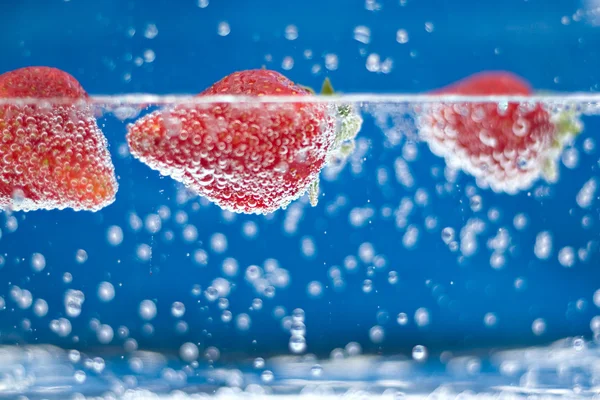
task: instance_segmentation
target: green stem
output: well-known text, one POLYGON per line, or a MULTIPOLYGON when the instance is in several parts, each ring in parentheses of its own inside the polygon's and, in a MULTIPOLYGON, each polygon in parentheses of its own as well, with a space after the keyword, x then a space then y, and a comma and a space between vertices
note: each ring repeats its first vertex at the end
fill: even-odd
MULTIPOLYGON (((355 111, 352 105, 343 104, 338 106, 336 115, 337 129, 332 149, 327 161, 335 160, 340 161, 346 160, 351 154, 355 147, 355 138, 359 131, 362 125, 362 119, 359 113, 355 111)), ((311 205, 316 206, 318 201, 319 187, 319 178, 317 177, 310 185, 308 189, 309 200, 311 205)), ((326 96, 334 96, 336 93, 329 78, 325 78, 321 88, 320 94, 326 96)), ((314 90, 308 87, 302 87, 314 95, 314 90)))

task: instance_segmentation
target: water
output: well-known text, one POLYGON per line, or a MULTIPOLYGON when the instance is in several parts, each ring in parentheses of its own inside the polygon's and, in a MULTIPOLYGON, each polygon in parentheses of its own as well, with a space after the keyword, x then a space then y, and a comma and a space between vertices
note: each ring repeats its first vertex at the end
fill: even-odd
MULTIPOLYGON (((267 109, 273 113, 290 111, 290 98, 200 98, 138 95, 92 97, 90 107, 107 139, 119 186, 115 202, 95 212, 65 210, 21 212, 4 211, 0 216, 0 381, 0 398, 157 398, 277 396, 372 398, 597 398, 600 381, 598 362, 600 287, 598 280, 600 221, 597 134, 600 99, 596 94, 575 93, 530 97, 437 97, 425 95, 348 95, 335 98, 293 98, 294 102, 317 102, 333 113, 341 105, 352 105, 363 121, 353 152, 346 159, 333 162, 322 171, 318 204, 312 208, 306 194, 283 209, 267 215, 241 215, 223 210, 132 157, 125 137, 129 124, 162 107, 180 106, 205 110, 217 102, 242 110, 267 109), (423 118, 434 110, 486 105, 502 112, 511 104, 530 110, 537 102, 553 116, 568 115, 581 124, 582 132, 565 143, 561 153, 546 152, 556 161, 556 177, 547 180, 532 166, 516 166, 539 174, 521 186, 503 186, 465 169, 458 152, 434 155, 430 127, 423 118)), ((15 106, 32 100, 2 100, 15 106)))
POLYGON ((216 361, 207 365, 197 365, 183 362, 174 355, 149 352, 131 352, 126 358, 116 357, 104 358, 49 346, 38 346, 0 349, 3 365, 2 398, 13 398, 17 395, 25 395, 30 399, 53 398, 65 398, 67 392, 73 398, 117 398, 129 399, 150 398, 178 399, 211 397, 220 398, 339 398, 360 399, 371 398, 394 399, 400 398, 521 399, 534 397, 543 399, 562 398, 597 398, 597 377, 598 347, 579 338, 560 340, 546 347, 534 347, 515 350, 497 350, 490 354, 474 353, 466 354, 445 352, 431 360, 411 360, 407 356, 384 357, 349 354, 348 349, 326 360, 317 360, 314 356, 294 357, 276 357, 263 362, 244 362, 233 365, 216 361))

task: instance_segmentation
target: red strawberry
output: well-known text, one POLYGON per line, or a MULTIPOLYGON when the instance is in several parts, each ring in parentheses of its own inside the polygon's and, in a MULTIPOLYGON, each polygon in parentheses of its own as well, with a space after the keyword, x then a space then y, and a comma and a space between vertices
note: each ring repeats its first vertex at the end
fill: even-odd
MULTIPOLYGON (((128 141, 132 154, 150 167, 183 183, 192 190, 228 210, 247 213, 269 213, 286 206, 311 188, 311 202, 316 202, 319 174, 332 150, 337 149, 344 140, 353 138, 361 124, 355 125, 353 134, 349 134, 347 129, 337 129, 335 108, 324 103, 312 102, 263 102, 242 100, 232 103, 223 102, 191 105, 178 105, 171 109, 153 112, 128 127, 128 141)), ((238 72, 231 74, 201 93, 200 97, 222 95, 266 96, 276 95, 307 96, 312 92, 295 84, 279 73, 263 69, 238 72)))
MULTIPOLYGON (((445 103, 431 104, 417 117, 421 137, 426 140, 434 153, 445 158, 449 165, 460 168, 476 177, 481 185, 491 187, 494 191, 512 193, 527 189, 543 174, 548 181, 556 180, 556 161, 565 141, 580 131, 580 123, 576 119, 558 115, 551 115, 540 103, 498 103, 494 102, 476 103, 445 103)), ((474 75, 434 92, 439 95, 467 95, 472 96, 505 95, 527 96, 532 94, 529 84, 519 77, 507 72, 485 72, 474 75)))
POLYGON ((57 209, 72 208, 76 210, 97 210, 113 202, 117 188, 114 170, 107 148, 107 142, 97 125, 90 106, 84 103, 88 96, 79 83, 68 73, 50 67, 27 67, 0 75, 0 128, 0 208, 29 211, 39 209, 57 209))

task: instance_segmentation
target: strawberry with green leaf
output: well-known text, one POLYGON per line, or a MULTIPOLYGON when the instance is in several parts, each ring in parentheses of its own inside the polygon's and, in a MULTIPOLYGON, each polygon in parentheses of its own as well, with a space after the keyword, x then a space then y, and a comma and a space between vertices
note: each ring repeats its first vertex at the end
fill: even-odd
MULTIPOLYGON (((347 155, 363 120, 349 106, 306 100, 314 93, 309 89, 295 84, 278 72, 262 69, 236 72, 227 76, 200 94, 199 98, 224 95, 245 96, 232 102, 219 101, 202 104, 182 104, 146 115, 128 127, 127 138, 132 155, 152 168, 181 182, 192 191, 207 198, 221 207, 234 212, 265 214, 284 207, 308 191, 312 205, 317 204, 319 173, 330 159, 347 155), (288 101, 259 101, 263 96, 286 96, 288 101)), ((327 80, 323 87, 323 94, 334 93, 327 80)))
MULTIPOLYGON (((581 123, 574 115, 567 113, 552 113, 543 104, 535 102, 445 102, 428 104, 418 115, 417 122, 421 137, 427 142, 432 152, 444 158, 450 166, 461 169, 477 178, 479 184, 498 192, 515 193, 529 188, 542 176, 551 183, 557 179, 557 161, 565 144, 581 131, 581 123)), ((520 77, 506 72, 482 72, 431 93, 437 95, 496 96, 529 96, 533 94, 530 85, 520 77)))

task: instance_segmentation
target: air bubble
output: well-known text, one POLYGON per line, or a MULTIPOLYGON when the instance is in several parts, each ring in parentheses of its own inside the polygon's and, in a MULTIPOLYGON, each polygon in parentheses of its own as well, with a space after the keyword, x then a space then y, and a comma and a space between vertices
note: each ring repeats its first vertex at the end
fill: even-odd
POLYGON ((227 249, 227 239, 225 235, 221 233, 216 233, 211 236, 211 238, 210 243, 212 251, 216 253, 222 253, 226 251, 227 249))
POLYGON ((238 330, 242 331, 246 331, 250 328, 251 322, 251 320, 248 314, 242 313, 243 314, 239 314, 236 318, 236 326, 238 330))
POLYGON ((262 382, 267 383, 267 384, 272 382, 274 380, 274 376, 273 372, 269 370, 266 370, 261 373, 261 378, 262 382))
POLYGON ((354 39, 364 44, 369 44, 371 36, 371 33, 369 28, 361 25, 354 28, 354 39))
POLYGON ((263 358, 259 357, 258 357, 253 360, 253 367, 256 369, 261 369, 265 367, 265 361, 263 358))
POLYGON ((151 300, 144 300, 140 303, 139 308, 139 314, 142 319, 147 321, 151 320, 155 318, 157 313, 157 308, 155 303, 151 300))
POLYGON ((416 310, 414 317, 415 322, 417 326, 422 327, 426 326, 430 324, 430 317, 429 310, 423 307, 416 310))
POLYGON ((206 251, 201 249, 199 249, 195 251, 193 256, 194 260, 195 263, 201 266, 206 266, 208 263, 208 255, 206 251))
POLYGON ((141 244, 137 246, 136 254, 138 259, 143 262, 146 262, 150 260, 152 256, 152 248, 147 244, 141 244))
POLYGON ((121 244, 123 240, 123 231, 121 227, 115 225, 108 227, 107 234, 107 240, 109 244, 113 246, 117 246, 121 244))
POLYGON ((158 29, 155 24, 148 24, 146 27, 144 34, 144 35, 147 39, 151 39, 155 38, 158 34, 158 29))
POLYGON ((426 360, 428 356, 428 351, 426 347, 422 345, 415 345, 412 351, 412 357, 415 361, 419 361, 421 362, 426 360))
POLYGON ((199 356, 199 351, 198 347, 194 343, 188 342, 183 344, 182 344, 179 350, 179 354, 182 360, 186 362, 192 362, 197 360, 199 356))
POLYGON ((526 228, 528 223, 528 218, 525 214, 521 213, 518 214, 514 216, 513 223, 514 227, 518 230, 522 230, 526 228))
POLYGON ((331 53, 325 55, 325 65, 326 69, 330 71, 334 71, 338 69, 339 62, 338 60, 338 56, 335 54, 331 54, 331 53))
POLYGON ((84 293, 78 290, 70 289, 66 291, 64 299, 65 311, 68 316, 73 318, 77 317, 81 314, 82 308, 83 302, 84 304, 85 298, 84 293))
POLYGON ((106 302, 112 301, 115 295, 115 291, 114 287, 111 283, 107 282, 101 282, 98 287, 98 296, 101 301, 106 302))
POLYGON ((100 325, 96 332, 98 340, 101 344, 108 344, 113 341, 114 336, 114 332, 111 326, 105 324, 101 324, 103 325, 100 325))
POLYGON ((546 323, 544 319, 540 318, 537 319, 532 322, 532 332, 537 336, 543 335, 546 329, 546 323))
POLYGON ((404 29, 399 29, 396 33, 396 41, 401 44, 404 44, 408 43, 409 39, 408 32, 404 29))
POLYGON ((497 318, 496 314, 492 313, 486 313, 484 317, 484 324, 488 327, 492 327, 496 326, 497 322, 497 318))
POLYGON ((408 315, 405 313, 399 313, 397 317, 397 323, 402 326, 407 324, 409 320, 408 319, 408 315))
POLYGON ((39 272, 43 270, 46 266, 46 262, 45 258, 43 254, 37 253, 33 253, 31 259, 31 265, 33 270, 37 272, 39 272))
POLYGON ((74 377, 75 381, 80 384, 84 383, 86 380, 86 375, 84 371, 78 370, 76 372, 75 370, 74 377))
POLYGON ((567 168, 572 169, 576 168, 578 166, 579 162, 579 152, 576 148, 572 147, 566 149, 562 152, 561 157, 563 163, 567 168))
POLYGON ((321 365, 317 364, 316 364, 312 367, 311 368, 311 375, 312 377, 317 378, 321 377, 323 373, 323 368, 321 365))
POLYGON ((248 221, 243 224, 242 231, 245 237, 249 239, 255 238, 258 233, 258 227, 256 223, 252 221, 248 221))
POLYGON ((290 339, 289 344, 289 348, 292 353, 297 354, 303 353, 306 349, 306 341, 304 337, 302 336, 292 336, 290 339))
POLYGON ((369 331, 369 337, 372 342, 376 344, 382 343, 385 337, 385 332, 382 326, 373 326, 369 331))
POLYGON ((223 272, 226 276, 233 277, 237 275, 239 267, 237 261, 233 258, 227 258, 223 260, 222 269, 223 272))
POLYGON ((363 284, 362 289, 364 293, 369 293, 371 292, 373 288, 373 284, 371 280, 367 279, 363 281, 363 284))
POLYGON ((322 284, 318 281, 313 281, 308 284, 307 288, 307 292, 309 296, 314 298, 319 297, 323 293, 323 289, 322 284))
POLYGON ((574 266, 576 260, 575 251, 573 247, 568 246, 561 249, 560 248, 558 255, 558 259, 560 263, 563 267, 565 267, 569 268, 574 266))
POLYGON ((88 255, 86 251, 82 249, 78 249, 76 253, 76 261, 81 264, 86 262, 88 258, 88 255))
POLYGON ((285 29, 285 38, 288 40, 292 41, 297 39, 298 37, 298 30, 296 26, 294 25, 288 25, 285 29))
POLYGON ((453 228, 449 227, 447 227, 443 229, 441 233, 442 237, 442 239, 446 245, 453 241, 455 236, 455 232, 453 228))
POLYGON ((294 59, 290 56, 285 56, 282 62, 282 69, 286 70, 290 70, 293 68, 294 64, 294 59))
POLYGON ((381 68, 381 63, 380 56, 375 53, 371 53, 367 58, 366 63, 366 67, 369 72, 379 72, 381 68))
POLYGON ((155 53, 152 49, 148 49, 144 51, 144 61, 148 63, 152 63, 155 59, 156 57, 155 53))
POLYGON ((229 35, 231 31, 229 24, 226 22, 222 22, 220 23, 219 24, 217 30, 218 35, 223 37, 229 35))
MULTIPOLYGON (((45 300, 41 299, 37 299, 34 303, 33 309, 35 314, 39 317, 43 317, 47 315, 48 311, 48 304, 45 300)), ((0 304, 0 310, 2 309, 3 304, 0 304)))
POLYGON ((146 216, 145 221, 145 228, 147 232, 151 234, 155 234, 159 232, 161 230, 162 226, 162 220, 158 214, 150 214, 146 216))
POLYGON ((547 231, 539 232, 536 238, 534 249, 534 253, 536 257, 542 260, 545 260, 549 258, 552 252, 552 238, 551 234, 547 231))
POLYGON ((182 302, 178 302, 178 301, 173 303, 171 309, 171 313, 174 317, 178 318, 182 317, 185 313, 185 306, 182 302))

